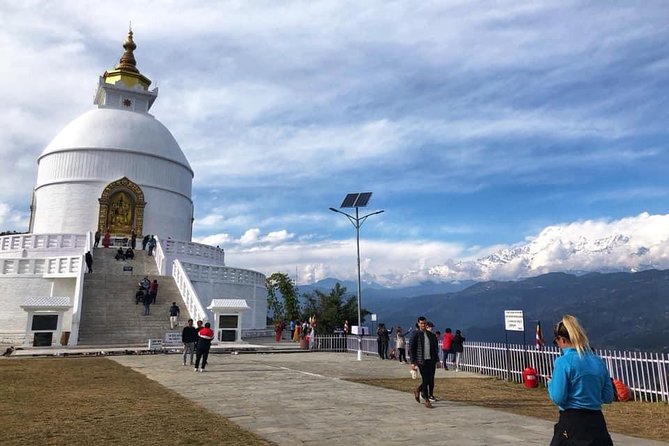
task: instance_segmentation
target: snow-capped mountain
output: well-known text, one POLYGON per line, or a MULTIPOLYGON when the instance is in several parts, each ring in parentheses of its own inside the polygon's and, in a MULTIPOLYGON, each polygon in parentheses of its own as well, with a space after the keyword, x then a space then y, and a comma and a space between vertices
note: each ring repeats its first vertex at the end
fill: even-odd
POLYGON ((654 268, 669 268, 669 228, 655 220, 660 217, 642 214, 636 217, 617 221, 615 225, 604 222, 573 223, 565 226, 551 226, 546 228, 537 236, 528 240, 526 244, 499 250, 484 257, 472 260, 448 261, 443 264, 429 268, 428 273, 434 280, 460 280, 464 279, 483 280, 513 280, 553 272, 598 272, 637 271, 654 268))

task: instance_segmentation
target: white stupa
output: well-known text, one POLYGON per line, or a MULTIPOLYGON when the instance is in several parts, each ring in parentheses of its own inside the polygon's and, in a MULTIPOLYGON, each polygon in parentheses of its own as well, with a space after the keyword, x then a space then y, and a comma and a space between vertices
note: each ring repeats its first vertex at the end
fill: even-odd
POLYGON ((112 234, 127 235, 134 229, 137 234, 155 234, 180 240, 190 240, 192 234, 193 204, 191 198, 193 172, 180 147, 168 129, 148 112, 158 95, 158 89, 149 90, 151 81, 138 71, 133 53, 136 48, 131 30, 123 46, 125 50, 114 70, 107 71, 100 77, 95 102, 97 108, 82 115, 66 126, 49 144, 38 159, 38 171, 31 209, 30 233, 80 233, 108 229, 112 234))
MULTIPOLYGON (((78 345, 80 328, 108 324, 113 327, 114 321, 106 319, 94 322, 84 314, 108 314, 105 310, 86 313, 85 308, 98 308, 91 299, 107 290, 110 299, 118 299, 120 294, 134 293, 136 285, 131 264, 112 263, 106 271, 85 274, 84 254, 90 250, 103 257, 112 250, 94 250, 93 235, 94 231, 109 232, 110 245, 128 246, 133 230, 140 242, 144 235, 156 235, 155 255, 144 257, 153 276, 159 276, 165 290, 166 281, 174 283, 183 314, 195 320, 211 321, 221 342, 262 334, 266 330, 267 294, 264 275, 255 271, 226 266, 224 252, 221 248, 192 242, 193 204, 191 196, 194 173, 179 145, 168 129, 148 112, 159 94, 157 89, 149 90, 151 81, 135 67, 133 32, 129 31, 119 63, 100 77, 94 103, 97 107, 72 121, 51 141, 38 158, 38 172, 32 199, 29 233, 0 236, 0 343, 57 346, 63 343, 78 345), (119 288, 125 275, 128 283, 119 288), (99 278, 106 273, 109 280, 99 278)), ((165 324, 158 319, 152 333, 143 329, 137 336, 160 336, 165 324)), ((133 326, 146 326, 138 320, 133 326)))

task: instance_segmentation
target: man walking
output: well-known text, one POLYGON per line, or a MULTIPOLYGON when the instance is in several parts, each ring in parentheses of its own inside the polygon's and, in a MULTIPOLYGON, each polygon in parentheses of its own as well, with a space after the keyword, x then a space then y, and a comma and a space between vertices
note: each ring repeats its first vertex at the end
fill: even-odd
POLYGON ((148 256, 152 256, 156 245, 156 241, 153 235, 151 235, 147 243, 147 247, 148 251, 147 254, 148 256))
POLYGON ((92 269, 93 259, 92 255, 89 250, 85 255, 85 261, 87 268, 87 273, 92 273, 93 271, 92 269))
POLYGON ((170 322, 170 329, 174 329, 178 322, 178 317, 180 313, 180 310, 176 302, 173 302, 169 310, 170 322))
POLYGON ((146 316, 150 315, 150 309, 151 299, 149 295, 145 295, 143 302, 144 310, 144 311, 143 315, 146 316))
POLYGON ((195 364, 194 371, 199 372, 204 372, 207 362, 209 352, 214 334, 210 327, 211 326, 209 322, 207 322, 204 327, 198 333, 198 337, 196 355, 196 359, 195 364), (200 368, 200 362, 202 359, 201 366, 200 368))
MULTIPOLYGON (((426 408, 433 408, 430 398, 433 394, 435 365, 438 358, 438 344, 435 335, 431 332, 427 330, 427 319, 422 316, 418 318, 418 330, 413 333, 411 338, 409 347, 412 367, 412 371, 417 369, 420 371, 422 382, 414 391, 415 400, 420 403, 421 396, 423 397, 426 408)), ((431 400, 435 400, 433 396, 431 400)))
POLYGON ((187 365, 186 359, 188 354, 190 355, 190 365, 194 365, 193 358, 195 351, 195 346, 197 342, 198 338, 198 333, 197 329, 193 325, 193 320, 189 319, 186 326, 182 332, 182 341, 184 345, 183 358, 183 366, 187 365))

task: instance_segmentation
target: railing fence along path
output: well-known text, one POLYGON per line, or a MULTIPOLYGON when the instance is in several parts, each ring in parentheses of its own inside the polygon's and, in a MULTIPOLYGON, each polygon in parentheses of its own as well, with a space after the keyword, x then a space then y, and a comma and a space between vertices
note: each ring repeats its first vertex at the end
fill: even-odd
MULTIPOLYGON (((545 384, 552 374, 554 360, 560 355, 559 348, 546 346, 539 350, 532 345, 509 344, 508 353, 506 345, 501 343, 467 342, 464 346, 464 351, 461 358, 460 368, 465 371, 506 379, 521 383, 523 369, 529 366, 535 369, 541 383, 545 384)), ((657 353, 602 350, 595 350, 596 354, 602 358, 606 365, 612 378, 619 379, 628 386, 635 400, 669 403, 669 355, 657 353)), ((358 352, 358 337, 352 334, 347 337, 337 336, 319 336, 315 337, 314 350, 346 352, 358 352)), ((376 337, 362 337, 362 351, 367 354, 378 354, 376 337)), ((452 359, 446 363, 452 364, 452 359)))

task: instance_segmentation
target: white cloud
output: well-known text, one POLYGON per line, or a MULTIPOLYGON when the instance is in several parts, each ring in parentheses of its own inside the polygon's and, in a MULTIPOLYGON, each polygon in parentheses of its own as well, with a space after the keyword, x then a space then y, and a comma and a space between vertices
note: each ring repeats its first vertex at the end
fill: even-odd
POLYGON ((29 222, 29 217, 24 213, 19 212, 14 209, 7 203, 0 202, 0 231, 12 231, 23 232, 27 231, 29 222))

